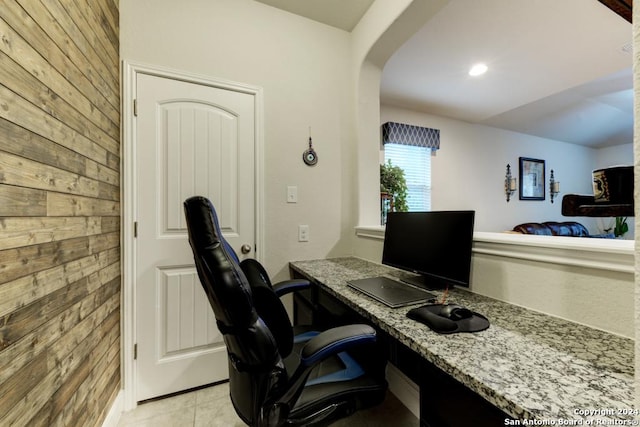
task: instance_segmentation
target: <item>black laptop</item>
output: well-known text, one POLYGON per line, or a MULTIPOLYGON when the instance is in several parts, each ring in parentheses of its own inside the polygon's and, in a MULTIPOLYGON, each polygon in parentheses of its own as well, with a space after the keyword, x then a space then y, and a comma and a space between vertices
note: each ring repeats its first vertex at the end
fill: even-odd
POLYGON ((387 277, 377 277, 348 281, 348 286, 367 295, 392 308, 400 307, 413 304, 424 303, 436 296, 422 289, 417 288, 410 285, 387 277))

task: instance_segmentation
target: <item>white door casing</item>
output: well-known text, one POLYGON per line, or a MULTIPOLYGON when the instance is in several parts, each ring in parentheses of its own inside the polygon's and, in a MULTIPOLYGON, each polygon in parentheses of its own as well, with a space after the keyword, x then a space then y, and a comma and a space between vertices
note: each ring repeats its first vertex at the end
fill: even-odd
MULTIPOLYGON (((132 407, 138 401, 224 379, 227 375, 226 353, 210 307, 197 278, 188 242, 182 204, 187 197, 198 194, 210 198, 217 210, 224 236, 239 253, 241 245, 248 244, 252 249, 249 256, 255 256, 252 250, 258 246, 261 203, 258 188, 261 157, 259 134, 259 91, 196 79, 139 70, 130 72, 132 95, 137 104, 137 117, 133 118, 131 179, 133 185, 125 186, 134 192, 136 197, 124 197, 133 203, 132 216, 137 223, 137 239, 131 236, 133 261, 125 258, 125 284, 129 271, 132 284, 131 289, 125 289, 124 326, 125 342, 129 331, 137 348, 137 361, 127 368, 127 348, 134 348, 125 344, 125 392, 128 384, 136 390, 125 394, 125 407, 132 407), (134 325, 127 321, 127 313, 131 309, 134 313, 134 325), (135 305, 127 304, 127 294, 134 299, 135 305)), ((128 226, 124 226, 126 243, 128 226)))

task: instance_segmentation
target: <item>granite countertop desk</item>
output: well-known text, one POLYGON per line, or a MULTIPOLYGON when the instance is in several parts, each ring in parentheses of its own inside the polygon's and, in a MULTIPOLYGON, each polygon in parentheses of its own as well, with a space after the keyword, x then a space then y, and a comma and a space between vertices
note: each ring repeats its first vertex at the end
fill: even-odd
MULTIPOLYGON (((405 316, 407 311, 417 305, 392 309, 348 287, 346 281, 384 275, 400 277, 407 273, 379 264, 351 257, 319 260, 290 262, 292 270, 308 278, 362 316, 516 420, 553 420, 557 421, 572 420, 627 420, 625 425, 632 425, 634 417, 624 411, 633 411, 634 393, 634 353, 632 340, 486 297, 456 288, 449 291, 448 302, 458 303, 486 316, 491 322, 490 329, 477 333, 439 334, 405 316)), ((432 291, 439 299, 443 292, 432 291)))

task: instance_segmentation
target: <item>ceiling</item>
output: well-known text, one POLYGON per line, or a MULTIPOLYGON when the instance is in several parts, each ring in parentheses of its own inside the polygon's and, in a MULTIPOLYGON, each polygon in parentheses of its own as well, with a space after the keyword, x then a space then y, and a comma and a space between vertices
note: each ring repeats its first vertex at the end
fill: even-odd
POLYGON ((374 1, 375 0, 256 0, 257 1, 325 24, 351 32, 374 1))
MULTIPOLYGON (((592 147, 603 147, 633 142, 633 91, 631 43, 632 25, 597 0, 481 0, 450 0, 443 8, 393 54, 384 67, 381 84, 381 102, 427 113, 592 147), (473 78, 468 75, 469 68, 476 62, 485 62, 489 68, 486 74, 473 78)), ((350 32, 374 0, 256 0, 350 32)))

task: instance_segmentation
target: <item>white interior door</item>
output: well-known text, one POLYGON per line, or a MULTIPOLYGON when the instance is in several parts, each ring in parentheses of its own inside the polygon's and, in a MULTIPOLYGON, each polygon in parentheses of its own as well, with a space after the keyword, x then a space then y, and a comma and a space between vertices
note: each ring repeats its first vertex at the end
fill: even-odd
POLYGON ((188 239, 182 201, 193 195, 207 196, 214 204, 225 237, 239 254, 241 245, 248 245, 252 251, 243 256, 251 256, 255 245, 255 100, 252 94, 138 73, 136 95, 137 104, 135 160, 137 201, 136 276, 135 284, 137 361, 136 368, 136 401, 144 400, 228 378, 226 352, 211 309, 197 276, 188 239))

